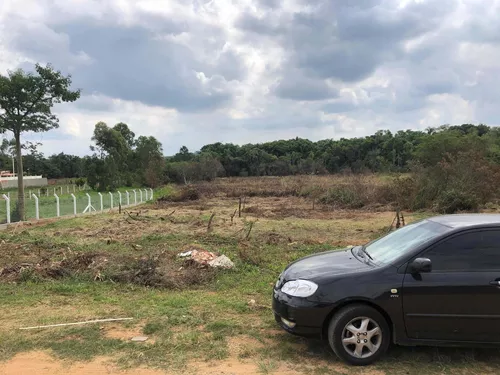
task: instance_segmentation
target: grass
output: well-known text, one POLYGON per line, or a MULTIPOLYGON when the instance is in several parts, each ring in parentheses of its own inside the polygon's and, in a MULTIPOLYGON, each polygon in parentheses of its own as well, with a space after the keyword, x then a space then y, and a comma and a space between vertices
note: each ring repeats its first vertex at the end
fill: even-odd
MULTIPOLYGON (((333 211, 311 208, 310 202, 300 197, 252 197, 247 202, 247 206, 256 206, 258 211, 229 220, 238 204, 236 199, 214 198, 191 202, 167 203, 160 207, 143 206, 137 221, 116 213, 81 217, 12 229, 0 233, 0 269, 21 262, 38 262, 44 258, 55 262, 70 258, 74 254, 98 253, 107 258, 108 264, 123 259, 140 259, 165 254, 175 254, 187 246, 196 246, 227 255, 236 263, 236 269, 219 272, 215 278, 171 289, 146 287, 133 282, 94 281, 92 272, 86 269, 56 279, 35 273, 25 274, 14 282, 0 282, 0 360, 6 361, 19 353, 45 349, 57 358, 75 361, 92 360, 99 356, 110 356, 117 366, 132 368, 140 366, 158 367, 178 373, 208 362, 217 366, 245 364, 255 373, 270 374, 278 372, 313 374, 356 374, 360 369, 348 367, 339 362, 323 342, 291 336, 276 327, 270 308, 270 292, 277 276, 289 262, 311 253, 366 242, 387 231, 395 213, 348 210, 333 211), (110 317, 133 317, 131 322, 21 331, 18 327, 79 321, 110 317), (150 336, 146 343, 133 343, 128 339, 138 334, 150 336), (207 218, 213 211, 215 215, 211 232, 207 231, 207 218), (255 222, 252 231, 245 241, 249 222, 255 222)), ((415 348, 393 348, 383 360, 366 370, 384 374, 415 374, 496 373, 500 371, 499 350, 415 348)), ((408 222, 422 218, 427 213, 405 214, 408 222)), ((180 264, 175 258, 169 258, 175 266, 175 276, 180 264)), ((232 373, 232 368, 223 368, 220 372, 232 373)))
MULTIPOLYGON (((113 207, 118 207, 120 200, 118 192, 122 195, 121 200, 123 207, 129 203, 133 204, 141 201, 141 191, 142 193, 142 200, 145 201, 146 197, 146 193, 143 189, 121 188, 113 193, 113 207), (128 200, 125 192, 129 192, 128 200), (135 196, 133 190, 137 191, 135 196)), ((74 193, 76 200, 76 211, 79 215, 87 208, 89 200, 86 194, 90 194, 92 207, 99 212, 101 210, 100 197, 98 192, 89 190, 87 191, 78 191, 74 193)), ((42 193, 39 198, 39 218, 50 218, 57 217, 56 200, 52 193, 52 186, 48 197, 42 193)), ((63 189, 63 195, 59 194, 60 212, 60 216, 73 215, 74 211, 74 204, 72 196, 63 189)), ((27 220, 32 220, 36 218, 36 207, 35 198, 25 198, 26 216, 27 220)), ((109 210, 111 207, 111 197, 109 193, 102 193, 103 210, 109 210)), ((6 205, 2 198, 0 202, 0 223, 6 222, 6 205)), ((10 204, 11 212, 11 218, 13 218, 17 200, 17 196, 12 195, 10 204)), ((148 198, 151 191, 147 188, 148 198)), ((35 193, 37 191, 31 190, 35 193)))

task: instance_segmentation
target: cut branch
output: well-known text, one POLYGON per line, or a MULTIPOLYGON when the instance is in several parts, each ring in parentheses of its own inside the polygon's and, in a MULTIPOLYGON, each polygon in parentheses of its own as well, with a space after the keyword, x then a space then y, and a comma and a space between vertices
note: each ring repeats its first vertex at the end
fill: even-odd
POLYGON ((229 217, 231 217, 231 225, 233 225, 233 221, 235 216, 237 212, 237 210, 235 210, 233 214, 229 217))
POLYGON ((207 228, 207 232, 210 232, 212 230, 211 225, 212 225, 212 221, 215 215, 215 213, 212 213, 209 220, 207 228))
POLYGON ((245 237, 245 240, 248 240, 250 236, 250 234, 252 230, 253 226, 255 222, 253 221, 251 222, 250 223, 249 229, 245 237))

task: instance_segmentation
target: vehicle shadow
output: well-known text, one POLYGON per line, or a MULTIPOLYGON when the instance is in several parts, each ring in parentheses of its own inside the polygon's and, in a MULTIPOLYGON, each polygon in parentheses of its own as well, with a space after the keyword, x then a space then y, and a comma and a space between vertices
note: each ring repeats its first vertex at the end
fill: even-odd
MULTIPOLYGON (((405 373, 410 374, 414 372, 407 370, 413 368, 418 373, 431 373, 435 371, 439 373, 444 370, 463 369, 470 367, 484 367, 495 373, 500 373, 500 348, 458 348, 436 347, 408 347, 391 345, 386 355, 375 365, 391 372, 388 373, 399 373, 405 368, 405 373)), ((331 364, 341 365, 342 363, 335 355, 330 348, 327 341, 308 339, 287 334, 282 336, 278 344, 283 358, 300 356, 307 362, 327 362, 331 364)))

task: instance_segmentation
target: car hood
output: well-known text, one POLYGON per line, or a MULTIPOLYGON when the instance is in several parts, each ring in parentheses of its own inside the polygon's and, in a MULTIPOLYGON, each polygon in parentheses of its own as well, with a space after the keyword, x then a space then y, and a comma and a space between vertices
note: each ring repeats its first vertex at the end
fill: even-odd
POLYGON ((371 269, 375 266, 365 262, 352 255, 351 248, 329 251, 311 255, 300 259, 290 264, 283 273, 282 280, 285 281, 300 279, 313 280, 331 276, 349 274, 371 269))

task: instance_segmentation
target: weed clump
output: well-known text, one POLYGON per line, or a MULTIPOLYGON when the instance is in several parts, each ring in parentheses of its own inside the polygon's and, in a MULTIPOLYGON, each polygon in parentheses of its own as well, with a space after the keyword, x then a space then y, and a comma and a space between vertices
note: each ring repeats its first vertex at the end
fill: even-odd
POLYGON ((190 185, 184 187, 179 190, 160 196, 157 201, 160 202, 178 202, 195 201, 201 199, 201 194, 195 186, 190 185))

